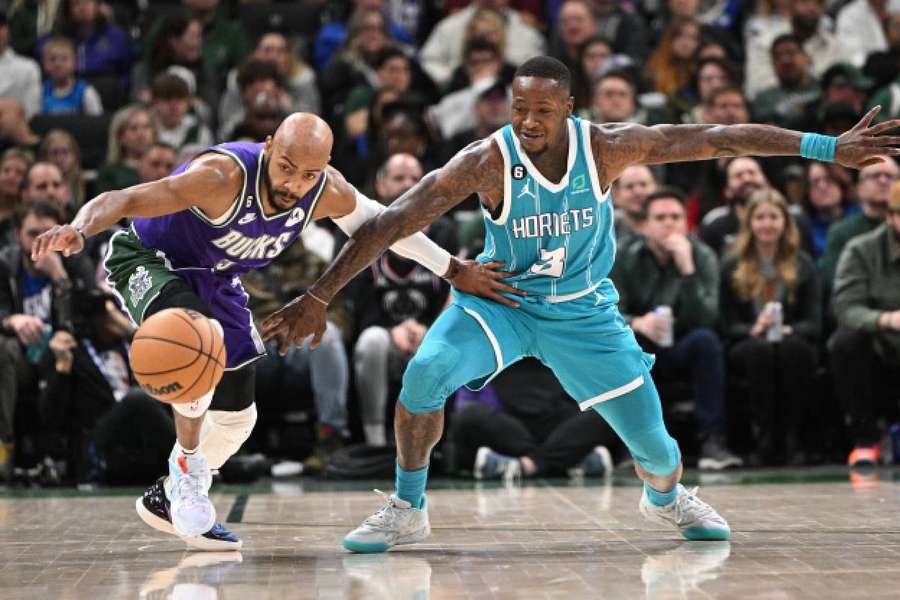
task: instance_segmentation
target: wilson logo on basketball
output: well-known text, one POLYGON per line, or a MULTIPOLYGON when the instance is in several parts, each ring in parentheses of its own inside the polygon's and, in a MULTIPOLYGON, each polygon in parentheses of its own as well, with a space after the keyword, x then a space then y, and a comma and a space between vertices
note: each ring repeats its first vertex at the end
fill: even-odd
POLYGON ((166 395, 181 390, 183 386, 178 382, 173 382, 158 387, 148 384, 141 384, 141 387, 151 395, 166 395))

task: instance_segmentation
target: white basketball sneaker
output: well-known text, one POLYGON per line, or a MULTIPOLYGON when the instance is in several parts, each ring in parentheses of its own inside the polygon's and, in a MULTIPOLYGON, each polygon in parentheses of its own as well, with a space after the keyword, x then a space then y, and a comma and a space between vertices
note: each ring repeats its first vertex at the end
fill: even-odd
POLYGON ((427 510, 427 499, 423 499, 422 509, 414 509, 410 503, 394 495, 389 496, 383 492, 375 490, 386 502, 376 513, 364 520, 362 524, 344 537, 342 544, 345 548, 353 552, 364 553, 384 552, 394 545, 418 543, 430 536, 431 530, 427 510))
POLYGON ((192 454, 184 454, 177 443, 169 458, 169 476, 165 484, 167 495, 171 502, 170 508, 172 524, 178 534, 185 537, 199 536, 207 532, 215 525, 216 511, 207 494, 212 482, 211 472, 206 459, 200 450, 192 454))
POLYGON ((640 501, 639 508, 643 516, 649 520, 672 525, 678 529, 687 540, 726 540, 730 538, 731 530, 726 520, 717 513, 712 507, 701 500, 695 495, 698 489, 687 490, 680 483, 677 498, 670 504, 663 507, 657 507, 650 503, 645 490, 640 501))

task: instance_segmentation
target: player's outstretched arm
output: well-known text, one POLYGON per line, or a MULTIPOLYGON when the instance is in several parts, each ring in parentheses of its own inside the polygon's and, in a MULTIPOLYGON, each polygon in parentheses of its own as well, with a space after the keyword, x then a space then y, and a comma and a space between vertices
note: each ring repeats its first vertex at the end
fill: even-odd
POLYGON ((598 174, 604 187, 611 183, 626 166, 637 164, 654 164, 750 155, 761 156, 793 156, 814 154, 852 168, 861 168, 879 161, 879 156, 900 156, 900 136, 880 135, 900 126, 900 120, 891 120, 872 127, 872 121, 881 108, 875 106, 855 126, 835 139, 819 135, 817 140, 808 140, 809 145, 803 148, 805 133, 759 124, 723 125, 661 125, 650 127, 631 124, 618 124, 602 125, 592 140, 599 169, 598 174), (836 143, 828 147, 829 140, 836 143))
MULTIPOLYGON (((307 336, 314 335, 313 344, 317 344, 325 328, 325 309, 334 296, 357 274, 396 241, 416 233, 473 193, 486 193, 498 181, 502 181, 503 163, 499 151, 491 140, 487 139, 471 144, 460 152, 443 167, 428 174, 412 188, 383 211, 359 227, 321 278, 303 295, 292 301, 264 321, 262 334, 265 341, 277 337, 280 351, 285 352, 292 345, 301 343, 307 336)), ((451 280, 455 273, 446 273, 451 280)), ((455 268, 456 262, 451 262, 451 268, 455 268)))
POLYGON ((233 202, 241 187, 242 173, 239 166, 229 157, 210 154, 197 161, 191 168, 181 174, 119 190, 104 192, 85 204, 78 212, 71 223, 55 226, 37 238, 33 247, 32 256, 35 261, 51 251, 61 251, 67 256, 82 251, 86 238, 108 229, 124 218, 139 217, 153 217, 182 211, 196 206, 213 218, 219 215, 233 202))

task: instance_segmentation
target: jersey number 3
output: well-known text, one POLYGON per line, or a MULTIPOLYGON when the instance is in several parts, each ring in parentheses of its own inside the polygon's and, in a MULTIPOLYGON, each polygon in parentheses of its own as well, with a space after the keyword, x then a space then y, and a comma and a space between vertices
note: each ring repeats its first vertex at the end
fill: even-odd
POLYGON ((530 273, 537 275, 551 277, 561 277, 565 271, 566 253, 566 247, 563 246, 552 250, 541 249, 541 255, 540 260, 534 263, 529 270, 530 273))

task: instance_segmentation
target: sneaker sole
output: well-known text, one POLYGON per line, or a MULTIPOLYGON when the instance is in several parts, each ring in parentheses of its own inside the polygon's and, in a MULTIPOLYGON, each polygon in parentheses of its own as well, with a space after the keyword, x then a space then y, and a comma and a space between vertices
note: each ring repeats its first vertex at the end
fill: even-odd
POLYGON ((682 531, 682 535, 687 539, 693 541, 720 541, 730 539, 731 535, 730 530, 706 528, 690 528, 682 531))
POLYGON ((240 550, 242 547, 242 539, 236 542, 232 542, 221 540, 212 540, 201 535, 194 537, 186 537, 176 532, 172 524, 167 520, 161 518, 151 512, 143 505, 142 498, 138 498, 135 505, 138 515, 144 523, 156 530, 173 536, 182 540, 190 547, 198 550, 207 551, 219 551, 240 550))
POLYGON ((381 542, 377 543, 368 543, 355 541, 346 537, 342 541, 342 546, 349 551, 357 553, 383 553, 390 549, 392 546, 418 543, 424 541, 431 533, 430 526, 422 532, 419 532, 399 538, 394 544, 389 544, 381 542))

